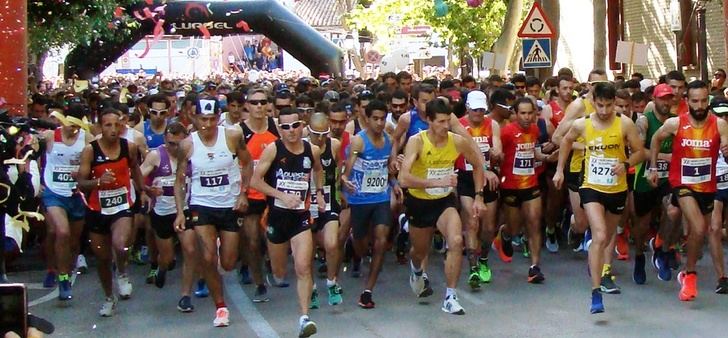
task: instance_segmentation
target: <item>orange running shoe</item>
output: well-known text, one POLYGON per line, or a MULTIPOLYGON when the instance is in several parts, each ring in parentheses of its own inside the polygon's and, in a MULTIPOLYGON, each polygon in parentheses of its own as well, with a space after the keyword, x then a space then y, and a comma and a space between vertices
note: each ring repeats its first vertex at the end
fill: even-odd
POLYGON ((617 234, 616 237, 615 251, 617 255, 618 260, 629 260, 629 245, 626 231, 621 234, 617 234))
POLYGON ((502 231, 499 231, 497 235, 492 244, 493 249, 497 252, 499 257, 503 262, 508 263, 512 262, 513 250, 510 240, 503 241, 502 236, 502 231))
POLYGON ((684 271, 681 271, 678 275, 678 282, 680 283, 681 287, 680 291, 678 296, 681 301, 691 301, 695 299, 698 293, 697 288, 697 274, 695 273, 688 274, 684 271))

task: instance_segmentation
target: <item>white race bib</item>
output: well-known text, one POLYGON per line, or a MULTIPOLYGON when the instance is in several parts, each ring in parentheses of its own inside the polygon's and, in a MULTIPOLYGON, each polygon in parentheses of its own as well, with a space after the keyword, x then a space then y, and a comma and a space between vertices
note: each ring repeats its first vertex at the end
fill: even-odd
POLYGON ((726 173, 717 177, 717 189, 722 190, 728 189, 728 173, 726 173))
MULTIPOLYGON (((490 162, 490 155, 489 157, 490 145, 487 143, 479 143, 478 145, 482 155, 483 155, 486 168, 487 169, 489 168, 490 162)), ((468 171, 473 171, 473 165, 466 160, 465 161, 465 170, 468 171)))
MULTIPOLYGON (((428 168, 427 175, 427 180, 435 180, 445 178, 450 176, 454 174, 453 168, 448 167, 446 168, 428 168)), ((448 195, 452 191, 452 187, 439 187, 435 188, 426 188, 425 192, 433 196, 441 196, 448 195)))
POLYGON ((296 210, 305 210, 304 199, 309 188, 308 182, 304 181, 298 181, 283 179, 277 179, 276 189, 284 193, 298 196, 300 200, 299 205, 294 208, 290 208, 285 205, 281 200, 275 198, 274 204, 275 206, 283 209, 296 210))
POLYGON ((228 173, 229 169, 218 169, 205 171, 200 172, 200 180, 201 192, 205 193, 222 194, 227 194, 231 189, 228 173))
POLYGON ((361 190, 362 193, 381 193, 386 191, 388 182, 388 170, 386 167, 379 169, 365 169, 363 173, 362 183, 361 190))
POLYGON ((534 154, 534 150, 528 150, 524 151, 516 151, 514 159, 513 168, 513 174, 521 176, 530 176, 535 174, 534 163, 535 156, 534 154))
POLYGON ((712 158, 683 158, 681 165, 682 178, 681 179, 681 184, 698 184, 708 182, 711 180, 712 174, 712 158))
MULTIPOLYGON (((312 189, 311 194, 311 204, 309 210, 312 218, 318 218, 319 213, 317 195, 315 189, 312 189)), ((331 186, 323 186, 323 192, 325 203, 326 201, 325 211, 331 211, 331 186)))
MULTIPOLYGON (((669 174, 669 161, 659 160, 657 162, 657 169, 658 178, 662 179, 667 178, 668 178, 669 174)), ((650 163, 650 161, 646 161, 647 169, 645 170, 644 177, 648 177, 649 173, 650 163)))
POLYGON ((130 209, 128 197, 128 191, 126 187, 122 187, 117 189, 111 190, 99 190, 98 193, 99 199, 99 203, 101 207, 101 214, 106 215, 113 215, 121 211, 130 209))
POLYGON ((617 177, 614 172, 613 167, 619 163, 619 159, 613 158, 608 158, 590 157, 589 165, 588 183, 590 184, 606 186, 612 186, 617 185, 617 177))
POLYGON ((76 180, 72 177, 72 173, 78 170, 79 166, 75 165, 68 166, 60 165, 56 165, 52 173, 52 179, 55 186, 67 188, 71 189, 75 188, 77 184, 76 180))

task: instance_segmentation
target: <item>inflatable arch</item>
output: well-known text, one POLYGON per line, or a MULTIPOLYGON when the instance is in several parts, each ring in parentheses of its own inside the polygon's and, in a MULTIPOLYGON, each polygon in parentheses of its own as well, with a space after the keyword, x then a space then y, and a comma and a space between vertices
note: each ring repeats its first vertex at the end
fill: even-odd
POLYGON ((95 40, 87 46, 78 46, 67 56, 65 73, 69 76, 74 74, 83 79, 88 79, 101 72, 135 44, 146 36, 158 33, 162 29, 166 32, 184 36, 226 35, 243 34, 250 32, 265 35, 282 48, 309 68, 314 76, 321 74, 342 75, 343 51, 303 21, 290 10, 277 0, 234 0, 201 2, 203 1, 168 1, 165 5, 156 2, 149 6, 144 3, 126 9, 141 21, 141 26, 124 39, 112 42, 95 40), (165 20, 160 24, 160 18, 165 20))

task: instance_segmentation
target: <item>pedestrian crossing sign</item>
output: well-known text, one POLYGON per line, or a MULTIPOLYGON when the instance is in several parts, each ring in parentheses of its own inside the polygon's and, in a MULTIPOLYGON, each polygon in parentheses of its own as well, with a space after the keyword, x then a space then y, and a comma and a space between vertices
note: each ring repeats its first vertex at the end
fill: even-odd
POLYGON ((551 38, 541 38, 539 39, 522 39, 522 51, 523 68, 547 68, 552 66, 551 49, 551 38))

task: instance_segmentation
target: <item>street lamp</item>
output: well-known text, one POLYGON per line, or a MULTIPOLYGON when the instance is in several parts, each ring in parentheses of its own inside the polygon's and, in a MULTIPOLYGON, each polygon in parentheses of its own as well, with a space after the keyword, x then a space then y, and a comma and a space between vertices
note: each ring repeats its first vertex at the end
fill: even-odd
POLYGON ((671 29, 675 36, 676 60, 677 66, 677 70, 681 72, 680 47, 680 33, 682 29, 681 14, 681 8, 679 0, 671 0, 670 3, 671 25, 671 29))

